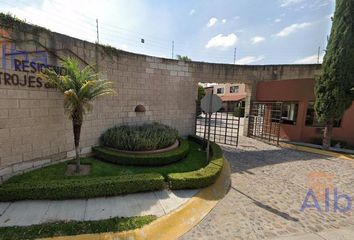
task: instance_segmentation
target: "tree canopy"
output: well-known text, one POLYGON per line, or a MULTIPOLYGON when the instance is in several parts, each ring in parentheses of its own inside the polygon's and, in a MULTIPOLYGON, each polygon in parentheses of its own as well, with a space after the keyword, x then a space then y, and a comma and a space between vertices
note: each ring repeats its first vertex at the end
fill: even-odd
POLYGON ((335 13, 333 19, 333 23, 327 49, 322 66, 322 71, 321 76, 317 79, 315 89, 316 100, 315 107, 318 119, 322 123, 328 124, 327 123, 341 117, 346 109, 350 107, 354 98, 354 92, 351 90, 354 86, 354 1, 350 0, 337 0, 335 13))
POLYGON ((191 58, 187 57, 189 56, 176 55, 178 60, 185 61, 192 61, 191 58))

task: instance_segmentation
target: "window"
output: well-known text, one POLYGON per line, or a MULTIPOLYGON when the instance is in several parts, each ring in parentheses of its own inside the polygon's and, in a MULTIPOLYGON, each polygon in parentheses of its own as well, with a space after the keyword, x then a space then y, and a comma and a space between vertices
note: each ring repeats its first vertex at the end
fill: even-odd
POLYGON ((217 88, 217 94, 223 94, 224 92, 224 88, 217 88))
POLYGON ((231 86, 230 89, 230 93, 238 93, 239 91, 239 86, 231 86))
POLYGON ((288 124, 295 125, 296 123, 298 108, 298 103, 290 102, 283 102, 282 107, 281 115, 281 119, 283 124, 288 124))
POLYGON ((238 107, 245 108, 245 101, 238 101, 237 104, 238 107))
MULTIPOLYGON (((309 101, 306 115, 306 119, 305 124, 306 126, 319 127, 324 127, 324 125, 319 123, 317 119, 316 114, 314 108, 314 102, 310 102, 309 101)), ((333 127, 340 127, 341 123, 341 119, 334 121, 333 127)))

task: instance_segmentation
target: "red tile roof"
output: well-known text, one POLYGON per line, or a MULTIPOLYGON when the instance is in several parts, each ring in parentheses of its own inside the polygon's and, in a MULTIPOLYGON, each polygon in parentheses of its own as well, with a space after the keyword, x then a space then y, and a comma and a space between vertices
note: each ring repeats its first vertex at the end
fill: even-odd
POLYGON ((220 97, 223 102, 230 101, 239 101, 243 100, 246 96, 247 95, 223 95, 225 96, 220 96, 220 97))

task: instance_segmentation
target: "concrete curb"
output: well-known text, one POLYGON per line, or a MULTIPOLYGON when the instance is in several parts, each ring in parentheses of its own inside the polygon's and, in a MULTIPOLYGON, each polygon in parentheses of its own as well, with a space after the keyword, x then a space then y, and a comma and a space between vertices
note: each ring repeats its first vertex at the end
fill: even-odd
POLYGON ((354 160, 354 156, 348 155, 350 154, 345 154, 329 151, 324 150, 310 147, 297 145, 286 143, 280 143, 281 148, 282 147, 300 151, 318 154, 339 158, 347 160, 354 160))
POLYGON ((70 236, 64 236, 49 238, 44 238, 41 240, 75 240, 135 240, 152 239, 157 240, 176 239, 190 230, 195 226, 215 207, 219 200, 225 196, 230 186, 230 165, 224 157, 224 166, 220 176, 214 184, 208 187, 203 189, 182 206, 168 214, 159 218, 150 224, 138 229, 122 232, 112 233, 114 232, 107 233, 89 234, 70 236))

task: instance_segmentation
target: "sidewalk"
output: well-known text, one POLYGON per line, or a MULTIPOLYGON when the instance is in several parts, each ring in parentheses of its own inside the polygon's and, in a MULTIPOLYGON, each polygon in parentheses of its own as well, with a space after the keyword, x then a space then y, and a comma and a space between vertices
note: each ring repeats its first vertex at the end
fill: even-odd
POLYGON ((9 226, 24 226, 58 221, 75 220, 79 221, 90 220, 96 220, 107 219, 113 217, 126 217, 148 215, 155 215, 159 217, 164 215, 176 209, 187 201, 199 191, 197 190, 178 190, 174 191, 166 190, 152 192, 131 194, 130 195, 102 198, 54 201, 46 200, 7 202, 0 202, 0 227, 9 226))

